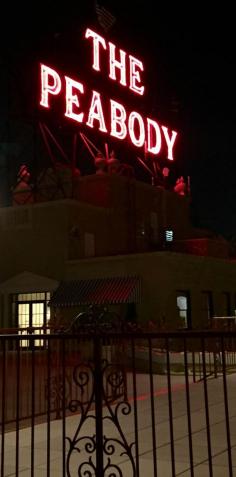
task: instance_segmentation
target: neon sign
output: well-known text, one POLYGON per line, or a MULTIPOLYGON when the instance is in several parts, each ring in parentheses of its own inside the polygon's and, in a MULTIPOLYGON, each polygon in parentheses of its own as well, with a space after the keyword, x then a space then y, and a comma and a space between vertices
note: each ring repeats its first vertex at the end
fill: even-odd
MULTIPOLYGON (((99 92, 88 89, 86 85, 66 75, 62 76, 54 69, 44 64, 40 64, 41 80, 40 105, 45 108, 52 108, 53 96, 65 94, 65 111, 64 115, 74 121, 99 130, 121 140, 128 138, 135 147, 140 148, 145 147, 150 154, 157 156, 162 150, 170 161, 174 159, 174 147, 176 142, 177 132, 159 124, 154 118, 144 117, 137 111, 132 111, 128 113, 124 105, 112 99, 108 101, 99 92), (84 111, 83 102, 85 95, 88 100, 89 107, 84 111)), ((143 63, 133 56, 118 48, 90 29, 86 29, 85 37, 92 45, 92 68, 96 71, 102 73, 101 60, 102 55, 108 55, 108 77, 112 80, 129 89, 138 95, 143 96, 146 89, 142 82, 143 63)))

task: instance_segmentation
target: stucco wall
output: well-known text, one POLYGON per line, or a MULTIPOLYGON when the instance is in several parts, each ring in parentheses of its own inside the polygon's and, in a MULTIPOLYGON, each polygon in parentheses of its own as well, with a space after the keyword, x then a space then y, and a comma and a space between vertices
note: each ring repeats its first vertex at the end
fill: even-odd
POLYGON ((177 322, 176 290, 190 291, 192 314, 192 327, 200 327, 207 326, 206 317, 203 313, 202 291, 212 291, 215 315, 221 316, 225 314, 223 292, 230 292, 231 300, 231 313, 233 314, 235 306, 236 280, 236 264, 232 262, 208 257, 198 257, 170 252, 155 252, 151 253, 140 254, 75 261, 68 261, 66 275, 68 279, 76 279, 134 275, 140 276, 142 283, 142 291, 141 302, 138 306, 138 318, 142 321, 154 320, 160 323, 163 319, 167 326, 175 327, 177 322))

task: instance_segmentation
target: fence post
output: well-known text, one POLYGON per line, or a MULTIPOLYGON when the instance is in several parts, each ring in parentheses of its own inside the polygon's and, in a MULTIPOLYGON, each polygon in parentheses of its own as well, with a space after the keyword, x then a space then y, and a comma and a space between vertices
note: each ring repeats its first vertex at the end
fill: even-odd
POLYGON ((102 337, 96 334, 94 336, 94 391, 95 401, 96 435, 96 477, 103 477, 104 473, 103 466, 103 383, 102 360, 102 337))
POLYGON ((193 382, 196 383, 196 375, 195 360, 195 351, 193 351, 192 354, 192 359, 193 375, 193 382))
MULTIPOLYGON (((64 383, 62 381, 62 375, 60 375, 60 367, 63 355, 62 351, 63 347, 63 343, 62 340, 59 340, 56 347, 56 362, 55 367, 56 371, 55 378, 55 394, 56 392, 55 400, 56 414, 56 418, 57 420, 61 419, 62 398, 61 393, 61 387, 64 383)), ((63 374, 63 369, 62 372, 63 374)))
POLYGON ((217 378, 218 376, 218 372, 219 358, 219 354, 220 348, 218 339, 217 337, 215 344, 216 348, 216 352, 215 349, 213 354, 214 358, 214 377, 217 378))
POLYGON ((217 354, 214 350, 213 354, 214 364, 214 377, 217 378, 218 376, 218 364, 217 360, 218 352, 217 354))

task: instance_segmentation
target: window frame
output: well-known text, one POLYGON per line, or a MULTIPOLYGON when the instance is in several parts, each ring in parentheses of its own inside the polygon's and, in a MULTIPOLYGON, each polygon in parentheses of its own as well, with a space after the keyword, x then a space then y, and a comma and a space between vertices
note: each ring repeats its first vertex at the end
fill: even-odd
POLYGON ((223 316, 232 316, 232 306, 231 293, 227 291, 223 291, 221 296, 225 298, 224 304, 223 304, 226 309, 226 315, 224 312, 223 316))
POLYGON ((178 318, 181 319, 183 318, 180 314, 181 311, 186 311, 185 326, 179 327, 177 328, 179 329, 188 330, 192 329, 192 325, 191 308, 191 295, 189 290, 178 290, 180 289, 176 290, 176 305, 178 313, 178 318), (181 296, 185 297, 187 300, 187 308, 185 309, 181 309, 179 308, 177 303, 178 297, 182 297, 181 296))
MULTIPOLYGON (((24 326, 19 327, 19 305, 29 305, 29 325, 25 327, 28 334, 40 335, 41 334, 40 330, 36 330, 33 328, 41 328, 36 326, 34 327, 33 321, 34 316, 33 309, 33 304, 43 304, 43 326, 47 326, 50 316, 48 318, 48 303, 50 299, 50 292, 48 291, 29 292, 13 293, 11 302, 12 306, 12 311, 15 324, 17 328, 22 328, 17 333, 21 335, 26 334, 24 331, 24 326), (41 298, 37 298, 37 295, 42 295, 41 298), (42 298, 43 294, 45 298, 42 298)), ((34 341, 34 348, 40 349, 46 347, 46 342, 39 339, 34 341)), ((23 341, 20 342, 20 346, 23 348, 28 348, 32 347, 33 342, 29 343, 23 341)), ((49 333, 49 330, 45 331, 49 333)))
POLYGON ((203 290, 202 289, 201 294, 202 299, 204 296, 207 297, 207 308, 206 308, 202 306, 201 309, 202 311, 207 312, 207 316, 208 322, 211 322, 214 316, 214 307, 213 292, 210 290, 203 290))

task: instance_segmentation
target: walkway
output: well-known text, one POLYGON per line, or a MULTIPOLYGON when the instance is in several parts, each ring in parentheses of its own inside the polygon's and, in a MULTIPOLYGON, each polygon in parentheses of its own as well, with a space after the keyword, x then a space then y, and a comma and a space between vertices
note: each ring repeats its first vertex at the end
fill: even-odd
MULTIPOLYGON (((186 394, 183 376, 172 376, 173 431, 174 437, 175 469, 172 468, 167 383, 166 376, 154 376, 154 390, 157 477, 191 477, 190 468, 188 426, 186 407, 186 394)), ((209 413, 213 477, 229 477, 223 386, 223 379, 208 379, 209 413)), ((141 373, 137 378, 137 413, 139 468, 139 477, 154 477, 153 452, 153 439, 150 395, 148 391, 150 386, 149 377, 141 373)), ((203 382, 194 384, 190 384, 191 417, 194 471, 194 477, 209 477, 208 452, 203 382)), ((50 423, 50 473, 47 474, 47 424, 35 425, 34 464, 34 477, 62 477, 62 436, 63 428, 61 419, 50 423)), ((132 376, 128 377, 128 386, 131 411, 127 416, 128 406, 111 407, 113 411, 117 410, 122 432, 130 445, 134 440, 135 422, 132 376)), ((231 434, 231 445, 234 473, 236 477, 236 375, 227 376, 228 383, 228 394, 231 434)), ((19 477, 31 477, 31 428, 20 429, 19 458, 19 477)), ((8 432, 5 437, 5 471, 3 477, 15 476, 16 432, 8 432)), ((94 453, 86 453, 82 447, 80 452, 73 452, 70 461, 70 477, 87 476, 93 475, 84 472, 91 467, 82 466, 80 475, 77 468, 94 453)), ((121 455, 124 449, 110 441, 115 446, 116 452, 109 457, 121 470, 123 474, 113 473, 118 476, 133 477, 130 461, 125 454, 121 455)), ((66 418, 66 436, 72 438, 75 434, 80 418, 79 414, 66 418)), ((115 425, 108 419, 104 420, 104 435, 108 438, 116 438, 120 441, 120 436, 115 425)), ((95 421, 92 417, 84 423, 82 436, 93 436, 95 432, 95 421)), ((112 451, 107 441, 107 452, 112 451)), ((108 454, 103 461, 107 464, 108 454)), ((92 447, 87 447, 88 451, 92 451, 92 447)), ((83 440, 83 444, 91 442, 83 440)))

